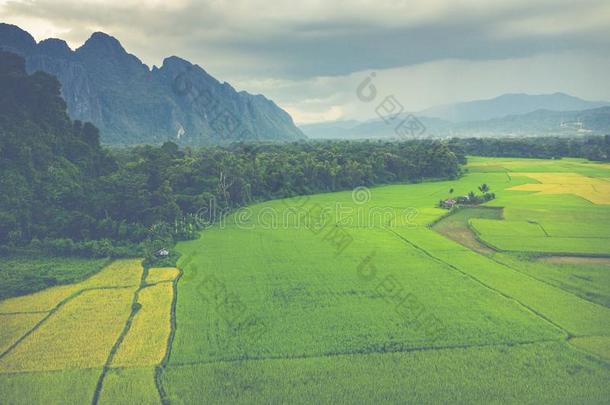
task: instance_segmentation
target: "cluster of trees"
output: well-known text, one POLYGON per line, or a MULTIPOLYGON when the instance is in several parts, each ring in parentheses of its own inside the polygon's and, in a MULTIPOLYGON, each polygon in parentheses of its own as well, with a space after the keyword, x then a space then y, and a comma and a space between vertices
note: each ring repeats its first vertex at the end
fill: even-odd
POLYGON ((515 138, 454 138, 449 141, 449 146, 458 153, 469 155, 500 157, 515 157, 555 159, 565 157, 573 157, 584 158, 595 161, 610 161, 610 135, 603 136, 587 136, 575 138, 555 137, 515 138))
MULTIPOLYGON (((451 198, 444 200, 440 200, 437 207, 449 209, 456 207, 460 205, 478 205, 495 199, 495 193, 491 192, 489 186, 485 183, 484 183, 477 187, 481 194, 482 195, 477 195, 474 191, 470 191, 466 196, 459 196, 455 199, 451 198)), ((451 188, 448 192, 452 195, 455 189, 451 188)))
POLYGON ((465 162, 463 155, 454 153, 447 144, 439 141, 381 142, 332 142, 276 144, 235 144, 231 146, 181 150, 170 141, 161 146, 144 146, 127 149, 105 149, 99 145, 99 133, 93 125, 69 121, 56 78, 42 73, 26 75, 22 58, 4 52, 0 57, 0 216, 0 245, 11 246, 29 245, 59 253, 102 256, 127 254, 134 249, 149 250, 178 239, 192 238, 201 225, 201 214, 212 217, 216 212, 226 212, 256 201, 394 182, 411 182, 434 178, 456 178, 460 173, 460 164, 465 162))
POLYGON ((433 178, 456 178, 460 172, 459 160, 444 143, 423 141, 404 143, 340 142, 277 144, 239 144, 231 146, 180 150, 174 143, 165 143, 162 147, 145 146, 128 149, 103 150, 105 169, 96 174, 81 172, 75 167, 73 173, 51 161, 38 180, 30 182, 13 172, 3 172, 1 182, 21 183, 19 188, 13 188, 12 199, 1 202, 3 243, 21 244, 48 238, 44 245, 57 253, 104 255, 109 251, 111 244, 90 242, 97 240, 116 241, 114 247, 140 243, 152 237, 167 244, 170 239, 188 239, 194 236, 202 223, 211 223, 221 215, 244 205, 263 200, 394 182, 413 182, 433 178))

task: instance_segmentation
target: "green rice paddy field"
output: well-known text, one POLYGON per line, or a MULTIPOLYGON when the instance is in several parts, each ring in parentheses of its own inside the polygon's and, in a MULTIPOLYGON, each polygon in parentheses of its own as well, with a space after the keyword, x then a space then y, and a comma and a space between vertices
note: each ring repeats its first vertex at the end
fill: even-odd
MULTIPOLYGON (((203 232, 198 240, 179 243, 181 273, 174 298, 168 350, 161 362, 157 351, 129 349, 139 355, 131 366, 107 368, 103 386, 94 401, 104 403, 325 403, 610 403, 610 190, 610 166, 578 160, 552 160, 470 158, 467 173, 459 180, 389 186, 273 201, 245 208, 203 232), (440 199, 468 194, 485 182, 497 196, 484 206, 451 212, 435 207, 440 199)), ((79 352, 79 363, 60 362, 62 370, 31 360, 22 368, 10 355, 0 355, 0 403, 85 403, 92 402, 103 364, 79 352)), ((18 332, 39 321, 33 313, 15 323, 5 340, 17 339, 18 332)), ((166 326, 169 301, 134 318, 134 324, 157 312, 166 326)), ((32 343, 37 331, 10 350, 26 358, 19 345, 32 343)), ((137 341, 127 333, 125 351, 137 341)), ((164 302, 141 294, 140 301, 164 302)))

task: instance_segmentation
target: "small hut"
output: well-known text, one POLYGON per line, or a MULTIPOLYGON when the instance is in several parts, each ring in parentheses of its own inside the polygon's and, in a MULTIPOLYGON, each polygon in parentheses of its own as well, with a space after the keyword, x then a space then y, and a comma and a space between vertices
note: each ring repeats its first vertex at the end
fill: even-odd
POLYGON ((168 249, 163 248, 159 250, 155 253, 155 256, 160 258, 164 258, 168 257, 170 253, 168 249))

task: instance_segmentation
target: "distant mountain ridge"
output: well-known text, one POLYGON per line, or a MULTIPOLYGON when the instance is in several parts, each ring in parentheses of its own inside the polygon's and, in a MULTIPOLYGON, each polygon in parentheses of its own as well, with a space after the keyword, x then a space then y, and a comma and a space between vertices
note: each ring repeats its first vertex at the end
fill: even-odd
MULTIPOLYGON (((425 128, 424 133, 420 136, 439 137, 466 137, 521 136, 552 136, 601 135, 610 134, 610 106, 578 111, 555 111, 540 109, 528 113, 511 115, 485 120, 453 123, 442 119, 422 116, 416 116, 425 128)), ((304 125, 300 127, 309 138, 350 139, 400 138, 392 126, 379 119, 365 122, 342 121, 304 125)))
POLYGON ((419 112, 419 116, 433 117, 457 123, 461 122, 480 121, 514 115, 524 114, 539 110, 562 111, 575 111, 610 106, 610 102, 588 101, 563 93, 558 92, 553 94, 530 95, 526 94, 506 94, 490 99, 456 103, 433 107, 419 112))
POLYGON ((221 83, 198 66, 174 56, 166 58, 161 66, 150 69, 135 56, 126 52, 117 39, 101 32, 94 33, 83 45, 74 51, 63 40, 51 38, 37 43, 30 34, 16 26, 0 23, 0 48, 24 56, 28 73, 40 70, 57 77, 62 85, 62 95, 66 101, 71 118, 91 122, 100 129, 103 144, 154 144, 169 140, 188 145, 218 144, 244 140, 294 140, 306 137, 295 125, 290 115, 264 96, 238 92, 227 83, 221 83))
POLYGON ((476 136, 503 135, 520 136, 551 135, 584 135, 588 134, 599 135, 610 134, 610 106, 578 111, 562 111, 538 110, 524 114, 513 115, 481 121, 468 122, 456 124, 451 127, 453 133, 459 136, 467 135, 476 136))

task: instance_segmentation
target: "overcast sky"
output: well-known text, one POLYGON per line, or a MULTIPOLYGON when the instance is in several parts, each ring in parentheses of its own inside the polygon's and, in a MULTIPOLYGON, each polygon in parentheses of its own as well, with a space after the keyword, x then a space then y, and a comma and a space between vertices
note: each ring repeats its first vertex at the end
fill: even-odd
POLYGON ((79 47, 94 31, 103 31, 118 38, 125 48, 150 66, 161 64, 164 56, 177 55, 198 64, 220 80, 229 82, 238 89, 265 95, 290 112, 297 123, 304 123, 340 119, 367 119, 375 116, 374 107, 356 98, 356 88, 371 72, 375 72, 374 84, 382 95, 394 95, 409 111, 418 111, 429 106, 520 92, 535 94, 562 92, 593 100, 610 100, 610 0, 426 0, 410 1, 388 0, 278 0, 195 1, 191 0, 0 0, 0 21, 15 24, 28 31, 38 40, 53 37, 65 39, 72 48, 79 47))

